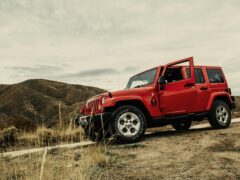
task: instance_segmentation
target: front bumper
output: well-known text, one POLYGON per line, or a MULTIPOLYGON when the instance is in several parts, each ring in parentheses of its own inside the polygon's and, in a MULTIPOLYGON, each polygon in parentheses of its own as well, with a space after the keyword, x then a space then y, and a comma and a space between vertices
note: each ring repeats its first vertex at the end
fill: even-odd
POLYGON ((97 114, 91 115, 80 115, 75 119, 75 123, 80 126, 85 127, 89 126, 90 125, 96 127, 101 127, 102 125, 102 121, 104 125, 108 123, 112 118, 112 113, 110 112, 106 112, 104 113, 97 114))

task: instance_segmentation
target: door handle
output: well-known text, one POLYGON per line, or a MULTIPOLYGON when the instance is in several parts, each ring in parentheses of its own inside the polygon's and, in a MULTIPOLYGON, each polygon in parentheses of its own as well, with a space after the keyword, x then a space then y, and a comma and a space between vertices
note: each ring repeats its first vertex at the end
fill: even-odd
POLYGON ((183 86, 185 87, 190 87, 194 86, 194 83, 188 83, 183 86))
POLYGON ((200 90, 207 90, 209 88, 207 87, 201 87, 200 90))

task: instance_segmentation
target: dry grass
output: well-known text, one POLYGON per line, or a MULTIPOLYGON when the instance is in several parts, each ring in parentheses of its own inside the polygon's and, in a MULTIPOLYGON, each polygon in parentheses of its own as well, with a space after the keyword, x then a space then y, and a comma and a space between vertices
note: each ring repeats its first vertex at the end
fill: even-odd
POLYGON ((233 114, 233 118, 240 118, 240 111, 234 111, 233 114))
POLYGON ((235 96, 236 108, 233 113, 233 117, 236 118, 240 118, 240 96, 235 96))
POLYGON ((54 145, 64 143, 70 143, 79 142, 83 140, 84 138, 84 133, 82 129, 83 128, 69 128, 65 130, 63 129, 52 129, 44 127, 38 127, 36 131, 31 132, 21 131, 19 132, 15 127, 12 127, 5 129, 2 131, 0 131, 0 149, 1 151, 21 149, 38 147, 54 145))
POLYGON ((236 108, 239 112, 240 110, 240 96, 235 96, 236 107, 238 108, 236 108))
MULTIPOLYGON (((84 179, 95 179, 101 177, 101 179, 105 179, 105 172, 112 168, 111 165, 115 158, 111 154, 106 151, 106 146, 95 145, 90 147, 70 150, 71 149, 61 149, 49 150, 45 149, 44 153, 29 154, 29 155, 17 157, 12 159, 0 157, 0 170, 1 174, 4 179, 84 179)), ((80 128, 72 128, 69 124, 69 128, 65 129, 61 129, 57 128, 53 129, 47 128, 43 126, 39 127, 33 132, 28 132, 24 131, 17 133, 19 131, 14 127, 8 128, 1 131, 1 141, 9 147, 2 150, 12 150, 32 148, 36 147, 70 143, 82 141, 84 137, 83 130, 80 128)))
POLYGON ((85 148, 48 150, 44 152, 18 157, 13 159, 5 158, 0 158, 0 171, 3 179, 40 179, 40 177, 45 180, 52 179, 78 179, 82 180, 89 179, 164 179, 239 179, 240 175, 240 147, 239 139, 240 125, 235 123, 228 129, 217 130, 201 129, 180 133, 173 131, 164 131, 150 134, 142 141, 136 144, 128 144, 118 145, 116 144, 108 145, 106 151, 104 145, 95 145, 85 148))
POLYGON ((8 146, 14 145, 15 144, 18 137, 18 131, 15 127, 11 126, 11 127, 4 129, 1 131, 0 132, 0 148, 4 148, 4 149, 8 146))
POLYGON ((39 139, 40 145, 45 145, 43 146, 50 145, 62 142, 79 142, 82 136, 83 136, 83 132, 82 129, 78 128, 80 129, 64 130, 51 129, 43 127, 42 128, 38 128, 36 132, 37 138, 39 139))
POLYGON ((77 142, 81 141, 83 139, 83 135, 84 135, 83 131, 81 128, 69 129, 66 130, 52 129, 44 127, 40 127, 35 130, 37 131, 32 133, 26 132, 20 135, 19 140, 19 141, 26 142, 37 142, 39 146, 45 146, 58 144, 64 142, 64 143, 77 142))
POLYGON ((78 179, 82 180, 87 179, 106 179, 103 177, 107 177, 107 172, 113 169, 112 165, 115 159, 115 157, 109 154, 104 151, 104 147, 100 146, 92 146, 85 149, 67 150, 60 150, 48 151, 44 153, 40 153, 26 156, 13 159, 1 159, 0 170, 1 174, 4 179, 41 179, 60 179, 78 179))

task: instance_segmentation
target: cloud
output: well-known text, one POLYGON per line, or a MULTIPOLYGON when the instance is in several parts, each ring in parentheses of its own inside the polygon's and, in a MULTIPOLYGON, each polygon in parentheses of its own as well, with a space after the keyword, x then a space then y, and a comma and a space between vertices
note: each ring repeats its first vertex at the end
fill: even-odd
POLYGON ((98 77, 102 77, 109 76, 120 75, 122 73, 132 73, 137 71, 138 69, 138 67, 134 66, 128 66, 130 67, 116 69, 114 68, 106 68, 96 69, 86 70, 75 73, 70 73, 61 75, 56 78, 63 78, 67 79, 74 78, 86 78, 86 79, 94 77, 95 80, 97 76, 98 77))
POLYGON ((127 72, 136 72, 138 69, 138 67, 134 66, 130 66, 132 67, 127 67, 124 69, 126 73, 127 72))
POLYGON ((118 89, 124 87, 127 80, 136 73, 168 62, 172 60, 193 56, 196 64, 222 66, 230 85, 233 89, 234 94, 240 94, 238 86, 240 73, 237 68, 240 64, 239 58, 240 54, 239 48, 240 44, 239 34, 240 30, 240 4, 238 0, 221 1, 217 0, 187 1, 131 0, 93 0, 89 1, 83 0, 70 0, 66 2, 62 0, 50 0, 46 1, 38 0, 9 0, 0 2, 0 57, 1 61, 0 72, 0 83, 13 83, 30 78, 41 77, 76 83, 102 87, 106 89, 118 89), (36 65, 40 63, 51 67, 36 65), (58 66, 64 63, 68 66, 58 66))
POLYGON ((59 76, 59 78, 66 78, 64 79, 73 78, 78 78, 93 77, 97 77, 107 75, 112 75, 120 73, 115 69, 111 68, 103 68, 101 69, 96 69, 81 71, 76 73, 72 73, 66 74, 59 76))
POLYGON ((48 73, 59 71, 64 69, 61 67, 56 66, 44 65, 36 65, 33 67, 28 67, 20 66, 6 67, 15 71, 22 72, 37 73, 46 72, 50 72, 48 73))
POLYGON ((55 76, 53 75, 60 74, 64 69, 64 68, 59 66, 41 65, 36 65, 32 67, 23 66, 19 66, 5 67, 7 69, 13 72, 11 76, 13 79, 26 78, 32 78, 30 79, 37 78, 45 78, 51 76, 55 76))

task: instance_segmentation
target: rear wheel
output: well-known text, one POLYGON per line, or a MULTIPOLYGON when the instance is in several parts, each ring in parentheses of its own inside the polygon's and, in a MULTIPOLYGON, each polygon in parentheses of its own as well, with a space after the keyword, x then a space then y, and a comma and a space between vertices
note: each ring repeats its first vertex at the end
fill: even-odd
POLYGON ((193 120, 181 120, 177 121, 174 121, 172 124, 173 128, 176 130, 180 131, 187 130, 191 127, 192 121, 193 120))
POLYGON ((110 128, 112 136, 118 141, 125 142, 133 142, 138 140, 144 135, 146 128, 146 119, 144 115, 141 110, 136 107, 127 105, 126 105, 117 109, 113 114, 113 119, 111 123, 110 124, 110 128))
POLYGON ((209 122, 214 129, 220 129, 229 127, 229 126, 231 122, 231 111, 229 107, 226 102, 225 102, 221 100, 216 100, 213 104, 209 117, 209 122))

